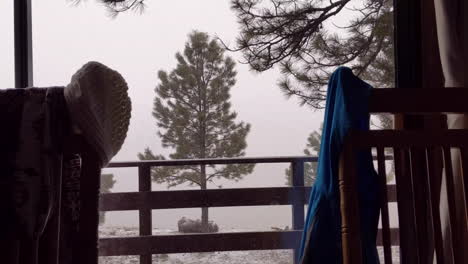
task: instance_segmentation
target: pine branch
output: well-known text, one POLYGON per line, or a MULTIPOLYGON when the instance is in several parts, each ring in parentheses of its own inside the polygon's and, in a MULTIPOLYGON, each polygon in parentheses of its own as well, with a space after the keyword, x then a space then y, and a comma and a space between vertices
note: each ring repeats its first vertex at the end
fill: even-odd
MULTIPOLYGON (((115 17, 120 13, 126 12, 130 10, 132 10, 136 12, 141 13, 143 12, 146 6, 146 0, 96 0, 104 5, 108 11, 109 15, 114 18, 115 17)), ((67 0, 73 2, 73 4, 78 4, 83 0, 67 0)))
POLYGON ((279 85, 285 96, 298 98, 301 105, 308 105, 314 108, 322 108, 325 97, 324 87, 327 83, 331 73, 339 66, 347 65, 359 76, 374 85, 392 86, 394 76, 392 46, 393 48, 393 5, 392 0, 371 0, 363 2, 360 7, 348 8, 350 0, 334 1, 292 0, 233 0, 231 7, 236 14, 241 28, 235 47, 228 47, 222 40, 221 42, 229 51, 241 51, 245 57, 242 63, 249 64, 254 71, 265 71, 278 65, 281 71, 282 77, 279 85), (355 13, 355 17, 347 25, 333 28, 322 26, 327 22, 333 22, 332 17, 341 12, 345 8, 355 13), (345 32, 339 35, 327 33, 337 29, 345 32))

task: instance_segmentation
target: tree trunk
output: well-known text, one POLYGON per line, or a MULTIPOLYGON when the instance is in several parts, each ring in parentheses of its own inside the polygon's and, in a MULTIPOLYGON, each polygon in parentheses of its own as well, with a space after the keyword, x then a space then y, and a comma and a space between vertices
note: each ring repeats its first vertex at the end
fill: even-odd
MULTIPOLYGON (((202 82, 201 90, 199 88, 199 95, 201 99, 202 99, 200 103, 201 109, 201 113, 202 113, 200 122, 201 128, 201 135, 200 139, 201 147, 201 157, 202 159, 206 158, 206 125, 206 121, 207 107, 206 103, 207 101, 206 94, 207 84, 202 82)), ((202 213, 201 218, 202 224, 202 228, 203 232, 209 232, 209 213, 207 207, 201 207, 202 213)), ((201 185, 200 185, 202 190, 207 190, 207 184, 206 165, 202 164, 200 168, 200 177, 201 177, 200 181, 201 185)), ((201 71, 202 77, 203 81, 203 66, 201 71)))
MULTIPOLYGON (((209 230, 209 224, 208 226, 209 219, 209 215, 208 208, 206 207, 202 207, 202 216, 201 214, 202 228, 203 232, 208 232, 209 230)), ((206 166, 204 165, 199 165, 201 166, 200 175, 201 179, 200 180, 201 184, 200 186, 202 190, 206 190, 207 189, 206 172, 206 166)))

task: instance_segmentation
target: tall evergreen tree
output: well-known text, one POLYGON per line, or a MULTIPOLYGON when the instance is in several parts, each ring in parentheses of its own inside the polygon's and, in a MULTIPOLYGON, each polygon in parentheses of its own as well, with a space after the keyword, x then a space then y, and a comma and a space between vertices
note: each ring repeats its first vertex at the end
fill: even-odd
MULTIPOLYGON (((112 192, 110 191, 113 187, 116 182, 114 179, 114 175, 112 174, 101 174, 100 191, 100 193, 108 193, 112 192)), ((104 224, 105 220, 105 213, 103 212, 99 212, 99 224, 104 224)))
MULTIPOLYGON (((320 127, 319 131, 314 131, 308 135, 306 147, 303 152, 307 156, 311 156, 318 157, 320 150, 320 142, 322 133, 323 123, 320 127)), ((312 186, 315 181, 317 174, 317 168, 318 162, 308 162, 304 164, 304 182, 305 186, 312 186)), ((285 171, 287 183, 286 181, 287 186, 292 186, 292 171, 289 167, 285 171)))
MULTIPOLYGON (((246 138, 251 126, 243 122, 236 122, 237 113, 231 110, 230 95, 230 89, 235 85, 236 79, 235 62, 229 57, 224 55, 224 50, 216 40, 210 40, 209 36, 205 33, 195 31, 190 34, 183 53, 176 53, 177 66, 169 74, 165 71, 159 71, 158 75, 160 83, 155 89, 157 95, 154 102, 153 115, 159 130, 158 135, 162 138, 162 147, 174 149, 173 153, 168 156, 172 159, 184 159, 207 158, 234 157, 244 156, 247 145, 246 138)), ((155 182, 162 183, 166 182, 170 187, 185 183, 198 186, 202 189, 207 189, 209 183, 214 183, 215 179, 240 180, 243 176, 252 172, 254 165, 233 165, 222 166, 205 165, 164 168, 153 168, 152 178, 155 182)), ((166 159, 161 155, 156 155, 148 148, 142 153, 138 154, 140 159, 166 159)), ((207 231, 208 223, 208 208, 202 208, 202 225, 207 231)))

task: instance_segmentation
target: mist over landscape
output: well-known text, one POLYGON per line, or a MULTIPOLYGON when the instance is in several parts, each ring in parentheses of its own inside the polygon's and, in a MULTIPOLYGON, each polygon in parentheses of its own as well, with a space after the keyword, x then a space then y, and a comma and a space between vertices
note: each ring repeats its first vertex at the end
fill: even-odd
MULTIPOLYGON (((148 6, 142 15, 131 12, 121 14, 115 19, 109 18, 102 6, 93 1, 85 1, 75 6, 66 1, 42 0, 33 2, 34 84, 38 87, 67 85, 72 74, 88 61, 93 60, 101 62, 121 73, 127 81, 133 109, 130 127, 124 146, 113 161, 137 160, 137 153, 143 151, 147 146, 156 152, 167 155, 171 150, 162 149, 155 121, 151 114, 157 81, 157 71, 163 69, 169 71, 176 66, 175 53, 183 50, 188 34, 193 30, 205 31, 212 36, 218 36, 228 43, 234 43, 238 28, 235 16, 229 7, 229 1, 210 0, 206 1, 159 1, 148 6)), ((237 61, 237 83, 231 91, 232 110, 238 113, 237 120, 250 123, 252 127, 247 139, 246 157, 302 155, 308 134, 319 127, 323 113, 299 105, 296 99, 287 100, 277 86, 279 71, 274 69, 260 74, 252 72, 242 61, 242 54, 226 52, 237 61)), ((272 226, 291 226, 291 209, 287 206, 270 207, 240 208, 220 208, 210 209, 210 218, 223 228, 241 228, 268 229, 272 226)), ((14 86, 13 43, 13 1, 1 1, 0 30, 7 35, 0 44, 2 62, 0 66, 0 88, 10 88, 14 86)), ((220 181, 224 188, 238 187, 285 186, 286 180, 284 171, 288 164, 256 165, 254 172, 238 182, 220 181)), ((200 218, 200 209, 153 210, 153 224, 154 228, 175 229, 178 219, 183 216, 194 218, 200 218)), ((102 172, 113 172, 116 182, 111 192, 137 191, 137 168, 125 169, 106 169, 102 172)), ((138 226, 138 212, 106 212, 106 226, 138 226)), ((166 186, 153 183, 152 190, 167 190, 166 186)), ((194 188, 185 185, 171 189, 183 189, 194 188)))
MULTIPOLYGON (((133 110, 130 127, 125 143, 113 161, 124 161, 137 160, 137 154, 148 147, 158 154, 168 155, 172 150, 162 148, 155 121, 151 114, 155 95, 154 89, 158 83, 157 72, 161 70, 171 71, 176 65, 175 53, 183 50, 188 34, 194 30, 208 33, 212 37, 218 37, 229 45, 234 45, 239 28, 235 15, 230 8, 230 1, 209 0, 197 1, 172 0, 148 4, 143 14, 128 12, 121 14, 116 18, 110 18, 102 6, 93 1, 83 1, 76 6, 69 1, 42 0, 33 2, 33 32, 34 82, 37 87, 68 85, 71 75, 89 60, 100 61, 121 73, 127 81, 133 110)), ((281 156, 302 156, 308 135, 319 128, 324 115, 322 111, 299 105, 296 98, 287 99, 278 87, 280 72, 275 68, 259 74, 254 72, 244 63, 241 53, 225 52, 236 61, 237 81, 231 92, 232 110, 238 113, 237 120, 252 124, 247 139, 246 157, 281 156)), ((221 229, 245 229, 268 230, 272 227, 291 226, 291 206, 262 207, 210 208, 210 219, 217 223, 221 229)), ((10 88, 14 86, 13 43, 13 1, 1 1, 0 29, 5 35, 4 41, 0 42, 0 88, 10 88)), ((216 183, 224 188, 286 186, 285 170, 288 164, 258 164, 252 173, 238 182, 222 180, 216 183)), ((180 217, 200 218, 200 208, 189 209, 153 210, 153 228, 175 230, 180 217)), ((137 191, 137 168, 117 169, 104 169, 103 173, 112 173, 116 182, 111 192, 137 191)), ((130 212, 107 212, 105 226, 138 226, 138 211, 130 212)), ((152 190, 167 190, 167 185, 153 183, 152 190)), ((349 19, 345 12, 335 20, 344 22, 349 19)), ((196 189, 185 184, 170 189, 196 189)), ((208 188, 218 188, 210 184, 208 188)))

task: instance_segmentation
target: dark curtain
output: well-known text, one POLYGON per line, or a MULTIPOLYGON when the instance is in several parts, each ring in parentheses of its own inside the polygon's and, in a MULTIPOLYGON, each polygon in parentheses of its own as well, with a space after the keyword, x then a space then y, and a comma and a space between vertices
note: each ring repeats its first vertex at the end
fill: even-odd
MULTIPOLYGON (((467 58, 467 54, 466 30, 468 30, 466 19, 465 0, 434 0, 436 14, 437 28, 440 56, 445 82, 445 87, 462 87, 466 88, 467 58)), ((446 183, 445 174, 442 179, 441 198, 441 217, 445 256, 447 256, 446 263, 453 263, 450 250, 453 248, 451 236, 456 236, 456 240, 462 246, 461 255, 456 255, 454 259, 455 263, 468 263, 468 224, 464 216, 465 214, 463 191, 463 176, 461 172, 460 152, 457 150, 452 150, 451 152, 454 175, 456 207, 456 213, 455 217, 459 226, 459 232, 455 233, 450 230, 449 212, 447 202, 446 183)), ((450 114, 448 117, 448 128, 455 129, 468 129, 468 116, 459 114, 450 114)))

